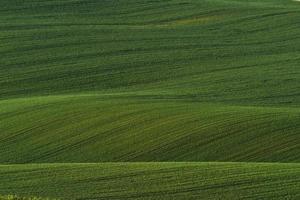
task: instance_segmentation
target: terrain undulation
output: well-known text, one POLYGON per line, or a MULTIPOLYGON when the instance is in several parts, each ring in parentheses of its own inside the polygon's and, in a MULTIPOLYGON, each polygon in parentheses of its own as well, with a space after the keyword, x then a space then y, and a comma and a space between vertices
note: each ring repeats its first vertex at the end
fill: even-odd
POLYGON ((36 198, 47 199, 176 199, 300 199, 300 2, 287 0, 0 0, 0 199, 36 198))

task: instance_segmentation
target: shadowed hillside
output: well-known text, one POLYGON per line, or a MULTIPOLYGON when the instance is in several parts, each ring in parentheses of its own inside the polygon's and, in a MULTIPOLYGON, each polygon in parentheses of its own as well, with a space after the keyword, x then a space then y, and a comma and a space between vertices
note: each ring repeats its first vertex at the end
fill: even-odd
POLYGON ((1 52, 1 69, 0 90, 1 98, 8 98, 24 96, 35 96, 56 94, 101 93, 131 92, 142 95, 182 98, 191 98, 198 101, 242 104, 299 105, 299 55, 300 45, 299 32, 300 7, 298 2, 278 0, 252 1, 207 0, 199 1, 178 0, 162 1, 96 1, 92 0, 84 1, 73 0, 65 1, 2 1, 0 17, 2 22, 0 26, 1 52))

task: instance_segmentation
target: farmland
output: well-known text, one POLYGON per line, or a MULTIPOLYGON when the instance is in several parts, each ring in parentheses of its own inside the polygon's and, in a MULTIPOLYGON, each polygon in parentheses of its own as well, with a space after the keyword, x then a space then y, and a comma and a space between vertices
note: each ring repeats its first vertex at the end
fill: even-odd
POLYGON ((189 199, 298 199, 300 196, 299 192, 300 182, 300 164, 264 164, 219 162, 215 163, 205 162, 173 163, 150 162, 144 163, 118 163, 84 164, 43 164, 0 166, 0 174, 1 180, 5 181, 6 185, 0 184, 0 192, 9 192, 13 191, 21 195, 37 195, 45 197, 53 197, 58 196, 64 199, 178 199, 182 200, 189 199))
POLYGON ((135 0, 38 0, 1 0, 0 5, 0 195, 17 195, 21 197, 36 197, 58 199, 300 199, 300 194, 300 77, 300 2, 285 0, 135 0))

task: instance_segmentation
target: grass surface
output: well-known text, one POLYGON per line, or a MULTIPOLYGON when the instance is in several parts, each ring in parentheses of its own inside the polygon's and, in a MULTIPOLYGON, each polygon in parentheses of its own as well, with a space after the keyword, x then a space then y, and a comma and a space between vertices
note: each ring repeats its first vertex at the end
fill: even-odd
POLYGON ((0 20, 1 60, 0 98, 4 99, 25 96, 34 96, 60 94, 133 92, 131 93, 142 95, 179 98, 188 98, 203 102, 261 105, 299 105, 299 53, 300 47, 299 31, 300 7, 298 2, 283 0, 245 1, 220 0, 200 1, 189 0, 149 1, 145 0, 139 1, 91 1, 66 0, 62 1, 13 1, 3 0, 1 4, 0 20))
POLYGON ((300 164, 269 164, 237 163, 176 163, 117 163, 95 164, 62 164, 22 165, 0 166, 0 179, 8 184, 0 184, 0 193, 14 192, 20 195, 35 195, 51 197, 58 197, 66 199, 179 199, 288 199, 299 199, 300 175, 300 164))
POLYGON ((53 199, 46 198, 34 197, 22 197, 14 195, 6 195, 4 196, 0 196, 0 200, 55 200, 53 199))
POLYGON ((221 104, 207 104, 182 100, 141 99, 123 98, 112 96, 58 96, 56 97, 33 98, 1 101, 0 106, 5 107, 5 111, 0 113, 0 118, 3 123, 0 129, 2 133, 0 143, 1 147, 0 158, 1 163, 60 162, 87 162, 120 161, 233 161, 296 162, 300 160, 299 154, 300 108, 241 106, 225 106, 221 104))
POLYGON ((261 199, 300 199, 299 180, 300 142, 300 27, 300 2, 285 0, 144 0, 40 0, 36 1, 2 0, 0 4, 0 163, 7 164, 0 167, 0 194, 14 194, 22 196, 35 196, 72 199, 261 199), (258 162, 268 162, 271 164, 258 164, 258 162))

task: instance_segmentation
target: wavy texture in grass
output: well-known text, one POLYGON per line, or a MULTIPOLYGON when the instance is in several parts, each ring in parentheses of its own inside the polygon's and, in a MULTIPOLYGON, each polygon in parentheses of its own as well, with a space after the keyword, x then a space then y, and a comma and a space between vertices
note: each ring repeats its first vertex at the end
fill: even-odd
POLYGON ((192 199, 287 199, 296 200, 300 198, 299 188, 300 178, 300 168, 299 164, 268 164, 234 163, 108 163, 106 164, 78 164, 24 165, 0 166, 0 179, 1 177, 0 190, 1 193, 10 192, 21 195, 35 195, 53 197, 59 197, 65 199, 147 199, 177 199, 181 200, 192 199))
POLYGON ((5 108, 0 114, 1 124, 0 129, 2 133, 0 137, 0 162, 5 163, 56 162, 92 162, 115 161, 233 161, 296 162, 300 160, 299 151, 300 112, 299 108, 291 108, 235 106, 202 103, 183 100, 173 100, 141 98, 136 98, 123 96, 101 96, 64 96, 22 99, 2 101, 0 105, 5 108))
POLYGON ((300 31, 299 27, 300 13, 300 3, 286 0, 86 0, 0 0, 0 164, 27 163, 22 165, 4 165, 0 167, 0 194, 14 194, 22 196, 38 196, 68 199, 294 199, 299 199, 299 164, 283 164, 283 162, 300 162, 300 92, 300 31), (130 161, 212 161, 281 162, 281 164, 228 163, 132 163, 83 164, 93 162, 130 161), (67 163, 74 164, 33 164, 29 163, 67 163))
POLYGON ((297 2, 278 0, 266 1, 231 1, 227 0, 199 1, 190 0, 154 1, 98 1, 94 0, 84 1, 29 1, 5 0, 1 2, 0 20, 1 58, 0 98, 5 99, 13 97, 94 92, 106 93, 127 92, 137 92, 146 95, 174 96, 192 98, 198 101, 253 105, 299 105, 300 99, 299 58, 300 44, 299 33, 300 6, 297 2))

